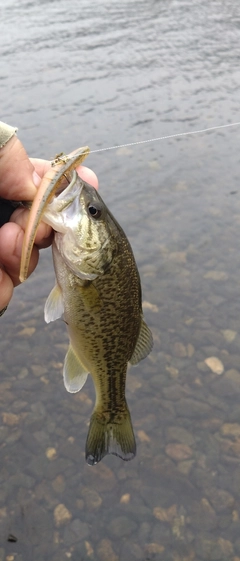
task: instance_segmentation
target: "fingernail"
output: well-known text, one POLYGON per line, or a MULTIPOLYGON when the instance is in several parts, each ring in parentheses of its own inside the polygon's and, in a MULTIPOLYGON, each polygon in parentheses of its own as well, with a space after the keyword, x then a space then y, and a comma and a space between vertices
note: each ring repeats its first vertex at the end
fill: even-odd
POLYGON ((41 178, 37 173, 34 169, 34 171, 32 177, 33 177, 33 181, 35 185, 36 186, 38 187, 39 186, 41 182, 41 178))

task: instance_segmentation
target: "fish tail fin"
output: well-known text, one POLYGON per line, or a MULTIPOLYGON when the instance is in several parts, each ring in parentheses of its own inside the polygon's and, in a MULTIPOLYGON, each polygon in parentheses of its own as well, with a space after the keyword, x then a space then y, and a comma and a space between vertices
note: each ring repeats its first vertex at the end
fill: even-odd
POLYGON ((107 421, 104 415, 97 411, 93 412, 90 422, 89 430, 86 443, 86 460, 89 465, 96 465, 102 458, 108 454, 112 454, 117 456, 126 461, 133 459, 136 453, 136 444, 129 411, 126 404, 126 408, 120 418, 116 416, 107 421))

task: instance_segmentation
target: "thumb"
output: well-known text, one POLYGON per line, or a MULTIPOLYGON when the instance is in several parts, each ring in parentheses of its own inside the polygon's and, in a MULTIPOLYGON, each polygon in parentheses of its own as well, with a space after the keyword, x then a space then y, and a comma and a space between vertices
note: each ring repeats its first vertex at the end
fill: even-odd
POLYGON ((0 149, 0 197, 11 200, 31 200, 34 198, 36 191, 36 187, 40 182, 40 178, 34 170, 34 167, 29 158, 20 140, 14 135, 7 143, 7 144, 0 149))

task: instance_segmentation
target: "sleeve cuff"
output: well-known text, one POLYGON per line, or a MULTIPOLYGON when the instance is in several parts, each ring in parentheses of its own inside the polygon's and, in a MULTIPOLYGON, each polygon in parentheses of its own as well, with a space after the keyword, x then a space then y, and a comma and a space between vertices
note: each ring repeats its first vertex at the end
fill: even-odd
POLYGON ((0 148, 1 148, 6 145, 6 144, 15 134, 18 129, 15 127, 13 127, 1 121, 0 122, 0 148))

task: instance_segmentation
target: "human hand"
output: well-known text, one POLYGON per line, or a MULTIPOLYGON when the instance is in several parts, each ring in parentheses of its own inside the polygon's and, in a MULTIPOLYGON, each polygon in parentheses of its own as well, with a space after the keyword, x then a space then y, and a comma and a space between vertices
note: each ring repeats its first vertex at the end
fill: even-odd
MULTIPOLYGON (((29 158, 20 140, 14 135, 0 150, 0 197, 10 200, 21 201, 32 201, 43 176, 51 166, 50 161, 33 158, 29 158)), ((23 239, 28 217, 29 211, 22 208, 17 208, 13 213, 9 222, 3 225, 0 229, 0 311, 7 306, 12 296, 14 287, 20 283, 19 278, 19 274, 23 239)), ((38 261, 40 248, 48 247, 52 241, 53 233, 51 227, 42 222, 38 229, 31 257, 29 269, 29 275, 34 271, 38 261)), ((81 165, 77 170, 83 180, 97 188, 99 183, 96 176, 93 171, 81 165)))

